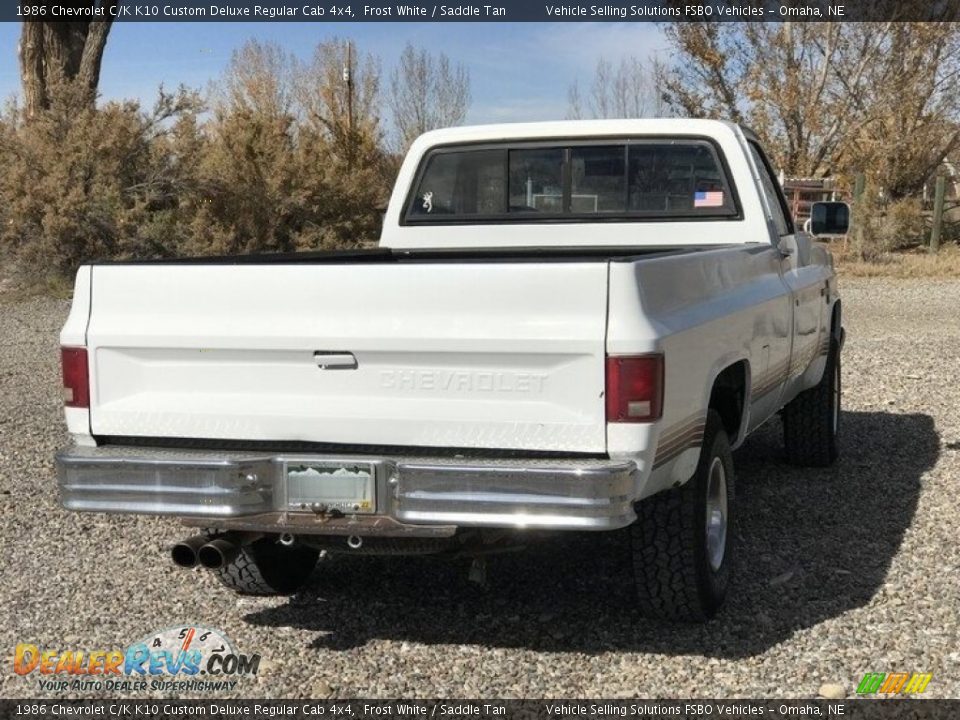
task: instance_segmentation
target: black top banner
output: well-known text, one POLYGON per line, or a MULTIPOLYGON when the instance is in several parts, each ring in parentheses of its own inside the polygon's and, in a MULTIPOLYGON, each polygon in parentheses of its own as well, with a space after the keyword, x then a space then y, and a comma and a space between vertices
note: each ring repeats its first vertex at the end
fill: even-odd
POLYGON ((941 21, 960 20, 960 0, 784 0, 780 2, 765 0, 601 0, 595 3, 575 0, 399 0, 215 0, 160 0, 154 3, 147 0, 39 0, 7 5, 0 8, 0 21, 120 21, 159 22, 169 21, 368 22, 784 22, 941 21))

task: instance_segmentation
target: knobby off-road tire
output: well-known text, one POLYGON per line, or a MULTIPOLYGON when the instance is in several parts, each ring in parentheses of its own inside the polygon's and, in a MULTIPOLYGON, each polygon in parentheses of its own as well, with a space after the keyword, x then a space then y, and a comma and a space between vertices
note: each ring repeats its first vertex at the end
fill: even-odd
POLYGON ((253 595, 284 595, 294 593, 308 580, 317 563, 319 551, 302 545, 283 546, 274 538, 263 538, 243 547, 233 561, 214 571, 221 583, 240 594, 253 595))
POLYGON ((655 619, 690 622, 703 622, 715 615, 725 599, 730 577, 734 488, 734 472, 729 440, 718 413, 710 409, 707 417, 701 454, 695 474, 684 486, 659 493, 639 503, 637 509, 638 519, 631 529, 633 567, 639 606, 644 615, 655 619))
POLYGON ((787 462, 794 465, 808 467, 826 467, 834 463, 838 455, 838 437, 840 417, 841 381, 840 347, 838 341, 832 337, 822 380, 816 386, 801 393, 783 408, 782 415, 784 442, 787 462))

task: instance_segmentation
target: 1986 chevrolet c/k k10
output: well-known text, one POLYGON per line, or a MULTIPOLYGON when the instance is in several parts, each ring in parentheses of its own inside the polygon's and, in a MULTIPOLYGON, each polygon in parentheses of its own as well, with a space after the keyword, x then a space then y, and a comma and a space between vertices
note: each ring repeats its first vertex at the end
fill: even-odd
MULTIPOLYGON (((66 420, 75 445, 58 456, 61 502, 70 510, 171 515, 205 531, 173 546, 177 564, 209 566, 229 586, 244 593, 292 592, 307 580, 321 552, 437 552, 514 542, 531 529, 602 531, 630 527, 639 607, 652 616, 693 620, 711 617, 725 598, 731 563, 730 523, 735 511, 731 449, 779 410, 789 462, 823 466, 836 459, 840 394, 841 307, 830 255, 795 228, 773 170, 752 134, 730 123, 700 120, 619 120, 491 126, 432 131, 415 142, 402 166, 384 222, 379 250, 96 264, 79 269, 71 312, 62 333, 66 420)), ((846 206, 823 204, 814 211, 814 231, 845 232, 846 206)))

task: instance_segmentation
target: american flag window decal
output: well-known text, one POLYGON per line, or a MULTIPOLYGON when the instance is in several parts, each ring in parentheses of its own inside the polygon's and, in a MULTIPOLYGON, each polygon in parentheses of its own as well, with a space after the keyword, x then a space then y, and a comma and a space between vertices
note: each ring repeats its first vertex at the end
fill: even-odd
POLYGON ((724 204, 724 193, 721 191, 696 191, 694 194, 694 208, 705 208, 722 207, 724 204))

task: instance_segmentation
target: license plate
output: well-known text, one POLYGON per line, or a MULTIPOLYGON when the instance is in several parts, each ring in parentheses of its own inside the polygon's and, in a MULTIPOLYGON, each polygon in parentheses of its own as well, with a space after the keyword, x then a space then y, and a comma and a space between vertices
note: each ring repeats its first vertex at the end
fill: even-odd
POLYGON ((287 461, 286 466, 287 503, 290 510, 336 510, 346 514, 375 512, 375 466, 371 463, 349 463, 326 461, 287 461))

